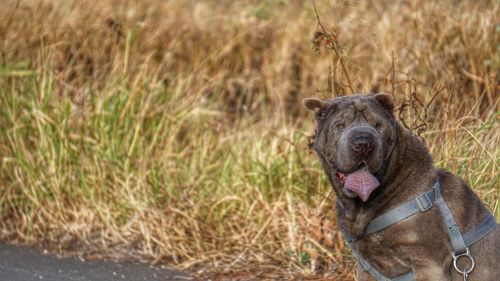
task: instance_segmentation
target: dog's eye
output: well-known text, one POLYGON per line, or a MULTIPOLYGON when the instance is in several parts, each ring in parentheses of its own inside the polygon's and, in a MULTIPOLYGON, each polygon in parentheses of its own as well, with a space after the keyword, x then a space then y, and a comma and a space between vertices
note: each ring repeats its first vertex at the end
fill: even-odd
POLYGON ((376 122, 375 124, 375 128, 378 129, 379 129, 383 126, 382 125, 380 122, 376 122))
POLYGON ((339 130, 343 130, 345 128, 345 124, 341 122, 337 123, 336 122, 336 126, 339 130))

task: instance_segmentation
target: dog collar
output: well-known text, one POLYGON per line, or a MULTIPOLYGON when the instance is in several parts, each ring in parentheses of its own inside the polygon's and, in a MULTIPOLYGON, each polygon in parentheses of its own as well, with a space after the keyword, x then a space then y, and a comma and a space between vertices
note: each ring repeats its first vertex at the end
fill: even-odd
POLYGON ((372 220, 368 224, 362 237, 358 238, 354 238, 341 227, 341 231, 345 239, 347 244, 351 249, 360 266, 378 281, 415 281, 415 273, 411 271, 391 279, 386 277, 378 271, 366 260, 357 252, 353 245, 353 243, 418 213, 425 212, 433 207, 435 202, 438 206, 442 217, 447 227, 448 233, 453 250, 452 254, 454 267, 459 273, 463 275, 465 280, 474 268, 474 260, 470 252, 468 247, 483 238, 496 228, 497 224, 491 212, 482 223, 466 233, 462 235, 458 226, 450 210, 444 200, 441 193, 439 181, 437 180, 430 191, 424 192, 412 200, 403 204, 372 220), (470 261, 470 267, 467 269, 460 269, 457 265, 457 260, 463 257, 467 257, 470 261))

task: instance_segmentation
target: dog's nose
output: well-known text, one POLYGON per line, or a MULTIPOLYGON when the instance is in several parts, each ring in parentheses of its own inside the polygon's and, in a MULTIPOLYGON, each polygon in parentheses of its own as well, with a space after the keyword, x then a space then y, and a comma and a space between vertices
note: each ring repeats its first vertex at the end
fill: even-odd
POLYGON ((352 141, 352 148, 355 153, 359 156, 363 156, 367 157, 373 150, 374 145, 372 140, 370 138, 366 137, 358 137, 352 141))

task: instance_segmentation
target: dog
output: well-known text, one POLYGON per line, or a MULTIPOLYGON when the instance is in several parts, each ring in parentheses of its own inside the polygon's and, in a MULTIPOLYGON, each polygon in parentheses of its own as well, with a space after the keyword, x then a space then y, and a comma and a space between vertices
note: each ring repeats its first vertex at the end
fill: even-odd
POLYGON ((460 280, 495 281, 500 280, 500 227, 478 197, 464 181, 446 170, 436 169, 428 149, 418 137, 395 120, 393 96, 385 93, 345 96, 324 101, 316 98, 305 98, 302 105, 314 112, 317 125, 314 147, 329 181, 336 193, 336 213, 340 228, 358 260, 357 279, 361 281, 370 280, 426 280, 441 281, 460 280), (375 225, 381 226, 381 222, 401 215, 399 211, 408 211, 408 207, 416 209, 415 213, 372 233, 367 233, 375 225), (479 239, 471 245, 465 245, 464 232, 479 239))

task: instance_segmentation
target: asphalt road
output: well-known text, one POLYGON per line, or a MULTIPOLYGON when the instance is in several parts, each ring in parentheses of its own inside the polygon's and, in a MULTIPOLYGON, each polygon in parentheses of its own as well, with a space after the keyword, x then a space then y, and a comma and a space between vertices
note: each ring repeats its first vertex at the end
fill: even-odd
POLYGON ((49 255, 44 255, 33 249, 3 244, 0 244, 0 281, 38 281, 42 280, 51 281, 152 281, 162 281, 169 280, 176 281, 195 280, 184 273, 175 270, 155 267, 150 267, 146 265, 133 263, 120 263, 104 261, 84 261, 74 258, 59 258, 49 255))

